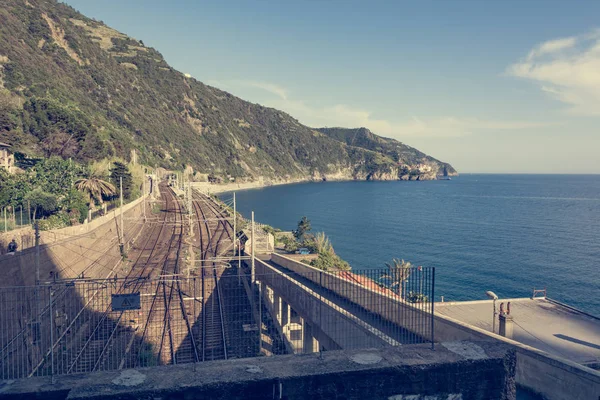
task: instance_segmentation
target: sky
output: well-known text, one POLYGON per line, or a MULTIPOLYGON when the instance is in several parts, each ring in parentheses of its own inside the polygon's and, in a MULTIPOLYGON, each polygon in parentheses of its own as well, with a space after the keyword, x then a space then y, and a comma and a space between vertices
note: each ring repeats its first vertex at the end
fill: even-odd
POLYGON ((173 67, 205 83, 217 87, 252 102, 284 110, 308 126, 366 127, 381 136, 392 137, 451 164, 461 173, 600 173, 600 1, 474 1, 451 1, 257 0, 253 1, 139 0, 66 0, 74 8, 157 49, 173 67))

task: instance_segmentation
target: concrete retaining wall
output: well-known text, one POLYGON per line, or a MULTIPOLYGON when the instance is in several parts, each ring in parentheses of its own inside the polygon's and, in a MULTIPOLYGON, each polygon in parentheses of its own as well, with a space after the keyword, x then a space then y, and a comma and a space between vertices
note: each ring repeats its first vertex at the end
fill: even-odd
POLYGON ((414 345, 391 349, 362 351, 335 351, 312 355, 263 357, 251 359, 208 362, 204 363, 74 375, 58 377, 55 385, 48 384, 48 379, 36 378, 9 383, 0 387, 0 398, 13 399, 53 398, 58 399, 177 399, 194 400, 199 399, 232 400, 277 399, 298 400, 303 399, 444 400, 515 400, 514 355, 503 346, 487 343, 461 343, 463 347, 477 350, 478 357, 444 348, 434 351, 425 345, 414 345))
POLYGON ((431 322, 430 313, 427 312, 428 303, 414 304, 405 302, 396 296, 376 291, 332 273, 326 272, 281 255, 273 253, 270 257, 272 261, 323 287, 360 306, 366 310, 374 313, 400 326, 425 341, 431 341, 431 335, 429 329, 431 322))
MULTIPOLYGON (((120 207, 112 210, 105 215, 97 218, 88 223, 47 231, 40 231, 40 244, 50 244, 65 238, 92 232, 108 222, 112 221, 120 215, 120 207)), ((4 254, 8 244, 13 238, 16 238, 20 252, 35 246, 35 242, 34 229, 29 226, 4 233, 0 233, 0 254, 4 254)), ((123 206, 123 210, 124 214, 140 205, 143 199, 139 198, 123 206)), ((129 213, 127 217, 132 217, 129 213)))
MULTIPOLYGON (((318 327, 313 334, 322 346, 329 350, 338 349, 373 348, 388 345, 370 326, 334 304, 322 301, 319 295, 308 288, 260 260, 255 260, 257 278, 274 290, 275 294, 284 300, 303 318, 310 322, 313 327, 318 327)), ((275 318, 273 307, 270 299, 264 299, 274 318, 275 318)))
MULTIPOLYGON (((120 209, 114 211, 87 224, 60 229, 40 232, 40 281, 48 281, 53 279, 53 274, 62 279, 74 278, 84 273, 86 277, 95 278, 104 278, 111 274, 121 260, 118 244, 117 228, 120 209)), ((29 286, 35 284, 35 248, 29 248, 24 250, 20 249, 15 255, 0 255, 0 269, 5 278, 0 282, 0 286, 29 286)), ((125 243, 129 244, 139 235, 143 223, 142 214, 142 198, 124 206, 125 232, 125 243)), ((27 241, 32 241, 33 233, 30 229, 20 233, 28 237, 27 241)))
MULTIPOLYGON (((518 384, 544 396, 549 400, 578 399, 598 400, 600 393, 600 372, 593 370, 560 357, 554 356, 534 348, 442 315, 435 314, 435 338, 436 342, 464 340, 490 341, 499 341, 511 346, 517 351, 517 359, 516 378, 518 384)), ((328 280, 323 278, 324 286, 351 301, 361 305, 368 296, 364 294, 358 296, 354 294, 361 292, 354 290, 343 290, 346 285, 357 285, 352 282, 337 282, 345 280, 325 272, 323 276, 329 276, 328 280)), ((314 279, 318 270, 307 265, 277 254, 272 254, 272 261, 310 279, 314 279)), ((362 291, 371 291, 370 296, 380 296, 382 304, 390 300, 388 296, 374 292, 367 288, 363 287, 362 291)), ((397 318, 393 321, 402 324, 397 318)))

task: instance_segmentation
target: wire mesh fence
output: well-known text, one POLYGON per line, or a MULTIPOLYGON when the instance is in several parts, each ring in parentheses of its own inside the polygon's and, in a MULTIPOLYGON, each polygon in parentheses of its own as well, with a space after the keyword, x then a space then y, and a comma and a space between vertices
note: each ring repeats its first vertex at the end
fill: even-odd
POLYGON ((331 350, 381 347, 415 343, 433 342, 433 304, 434 268, 412 269, 398 286, 386 281, 386 270, 321 272, 308 268, 304 271, 283 268, 269 261, 256 260, 254 268, 249 260, 240 266, 220 263, 191 271, 189 276, 163 276, 151 279, 116 279, 104 281, 81 280, 65 282, 52 282, 33 287, 0 288, 0 380, 152 366, 285 354, 297 354, 331 350))
POLYGON ((19 206, 15 207, 5 207, 0 210, 0 232, 5 232, 21 228, 27 226, 31 226, 33 220, 31 217, 31 211, 26 207, 19 206))

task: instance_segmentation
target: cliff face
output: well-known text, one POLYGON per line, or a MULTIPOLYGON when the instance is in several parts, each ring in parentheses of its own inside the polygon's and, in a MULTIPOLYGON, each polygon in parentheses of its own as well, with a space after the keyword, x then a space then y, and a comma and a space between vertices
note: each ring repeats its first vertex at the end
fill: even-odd
POLYGON ((392 179, 409 180, 430 180, 435 179, 439 176, 458 176, 457 171, 449 164, 438 160, 416 149, 394 139, 386 138, 376 135, 366 128, 349 129, 345 128, 322 128, 317 129, 329 137, 349 146, 370 150, 388 159, 382 163, 387 165, 383 168, 379 168, 371 174, 363 172, 365 179, 375 179, 388 180, 392 179))
POLYGON ((11 144, 13 149, 29 156, 44 157, 55 155, 87 162, 113 156, 129 159, 135 149, 139 163, 176 170, 190 165, 197 171, 239 181, 262 178, 276 180, 307 179, 399 179, 406 173, 426 179, 440 172, 442 165, 450 167, 421 153, 413 158, 403 155, 417 150, 404 146, 396 158, 390 148, 395 144, 369 132, 362 141, 348 141, 343 134, 309 128, 284 112, 250 103, 184 75, 168 65, 159 52, 134 39, 53 0, 2 0, 0 11, 0 141, 11 144), (424 171, 415 174, 421 164, 430 165, 434 172, 424 171), (372 144, 380 142, 390 144, 380 148, 372 144))

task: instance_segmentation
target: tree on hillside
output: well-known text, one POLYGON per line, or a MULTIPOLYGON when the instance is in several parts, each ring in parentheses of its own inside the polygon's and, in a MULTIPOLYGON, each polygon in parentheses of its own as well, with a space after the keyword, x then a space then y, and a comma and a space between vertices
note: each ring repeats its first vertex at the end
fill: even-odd
POLYGON ((84 193, 88 195, 90 200, 90 205, 93 205, 94 201, 97 201, 101 206, 103 202, 103 198, 113 196, 117 194, 118 192, 114 185, 95 176, 91 176, 86 178, 81 178, 75 182, 75 186, 79 191, 84 193))
POLYGON ((298 223, 297 230, 294 230, 293 233, 294 237, 299 241, 303 239, 304 235, 312 229, 310 220, 305 216, 304 215, 298 223))
POLYGON ((51 135, 49 135, 40 143, 47 158, 56 155, 62 158, 65 159, 75 156, 79 150, 79 145, 74 136, 62 131, 58 131, 51 135))
POLYGON ((49 216, 57 210, 58 206, 58 202, 56 196, 50 193, 41 190, 43 189, 37 188, 26 195, 25 200, 29 202, 34 212, 33 215, 34 219, 43 216, 49 216))
POLYGON ((79 164, 71 160, 65 160, 54 155, 53 157, 42 160, 33 167, 34 174, 31 176, 34 186, 43 188, 47 192, 60 196, 64 195, 65 191, 72 187, 77 177, 83 174, 83 167, 79 164))
POLYGON ((122 178, 123 195, 125 199, 130 199, 133 187, 133 180, 132 175, 129 170, 128 166, 120 162, 113 162, 113 168, 109 171, 112 173, 110 174, 111 180, 115 187, 118 193, 119 188, 120 184, 120 179, 122 178))
POLYGON ((389 286, 393 291, 402 296, 404 292, 404 284, 408 279, 412 271, 412 263, 402 260, 394 259, 390 262, 384 264, 387 267, 388 271, 387 273, 383 274, 381 278, 389 281, 390 282, 389 286))

